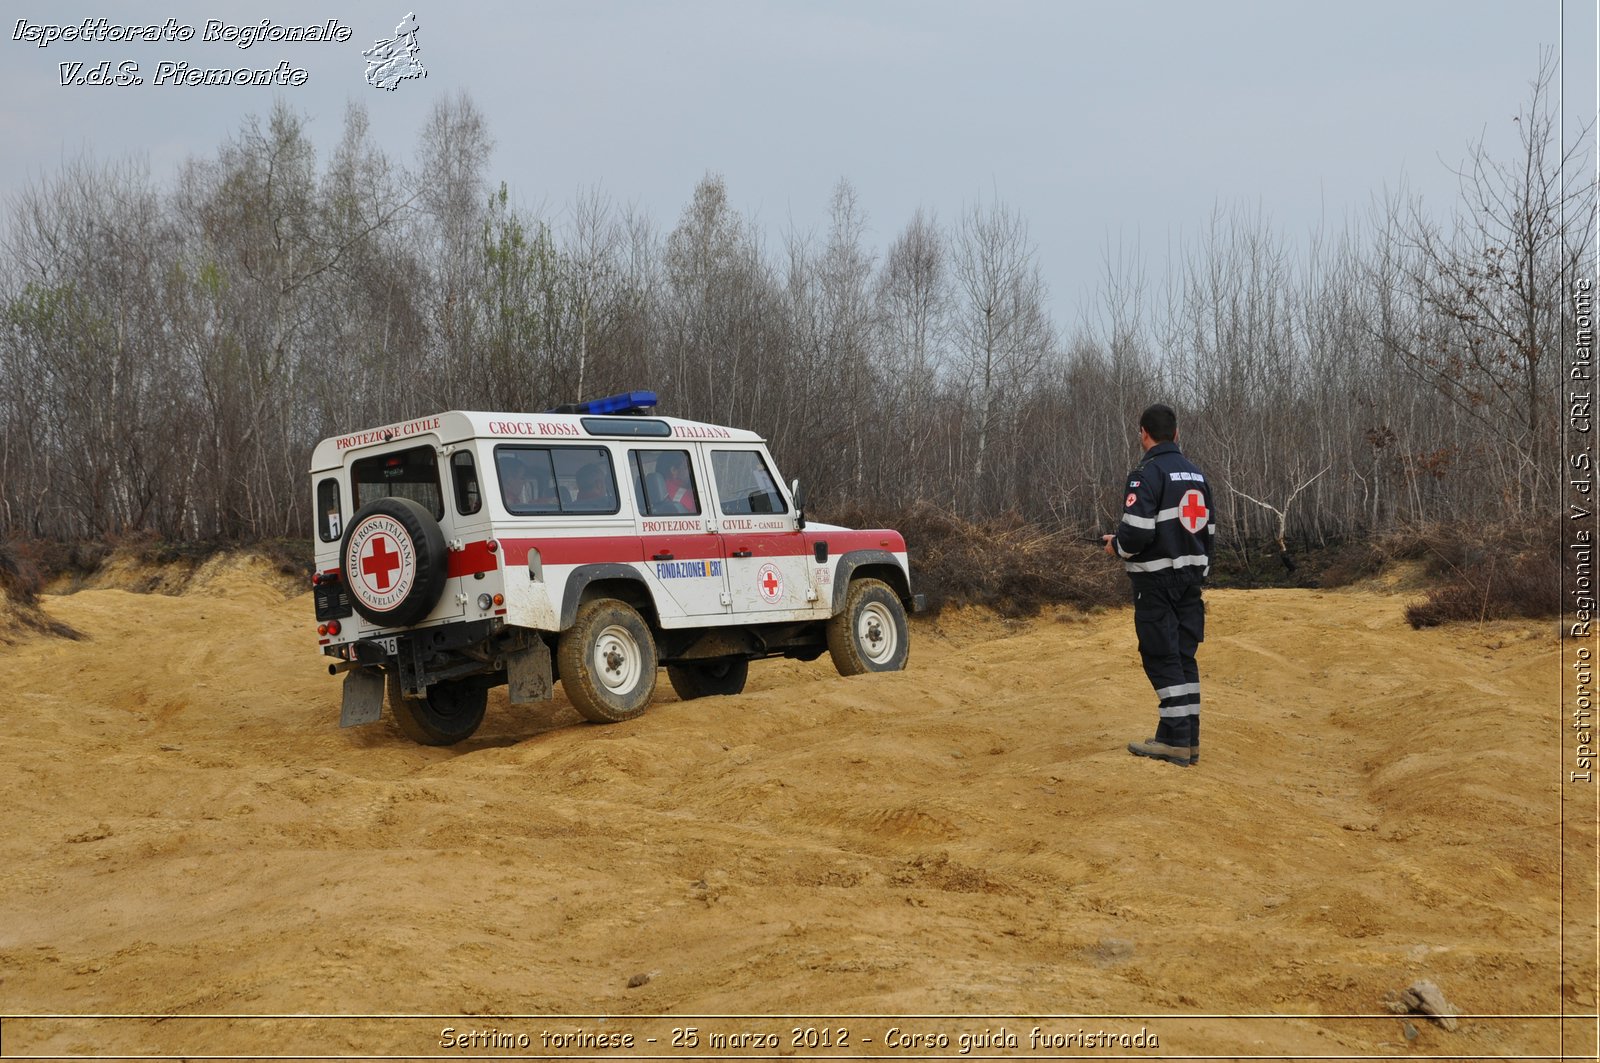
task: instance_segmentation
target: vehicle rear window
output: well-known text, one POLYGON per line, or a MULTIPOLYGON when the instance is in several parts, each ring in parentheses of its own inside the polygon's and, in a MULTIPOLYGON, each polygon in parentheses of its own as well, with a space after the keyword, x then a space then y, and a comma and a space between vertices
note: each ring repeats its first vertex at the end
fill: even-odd
POLYGON ((457 450, 451 457, 450 463, 455 494, 455 503, 458 514, 467 515, 478 513, 482 505, 480 486, 472 453, 468 450, 457 450))
POLYGON ((376 455, 353 462, 351 474, 356 510, 377 499, 391 497, 409 498, 419 503, 438 520, 443 518, 444 506, 435 451, 432 446, 420 446, 401 451, 376 455))
POLYGON ((319 481, 317 489, 317 517, 319 536, 323 542, 334 542, 340 539, 342 528, 338 480, 329 476, 319 481))

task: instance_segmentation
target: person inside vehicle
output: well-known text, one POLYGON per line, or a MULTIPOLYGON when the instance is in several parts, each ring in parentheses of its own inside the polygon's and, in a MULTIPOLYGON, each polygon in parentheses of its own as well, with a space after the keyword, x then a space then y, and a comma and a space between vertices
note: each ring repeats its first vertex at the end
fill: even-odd
POLYGON ((543 509, 557 506, 559 501, 556 491, 556 484, 547 459, 531 453, 514 453, 508 462, 507 487, 507 500, 513 507, 543 509))
POLYGON ((673 452, 661 456, 656 463, 656 470, 663 480, 662 505, 658 512, 681 514, 697 513, 699 508, 695 495, 687 455, 681 452, 673 452))
POLYGON ((585 509, 595 509, 608 508, 614 504, 605 469, 600 462, 596 461, 582 466, 576 474, 577 492, 574 499, 576 503, 583 504, 585 509))

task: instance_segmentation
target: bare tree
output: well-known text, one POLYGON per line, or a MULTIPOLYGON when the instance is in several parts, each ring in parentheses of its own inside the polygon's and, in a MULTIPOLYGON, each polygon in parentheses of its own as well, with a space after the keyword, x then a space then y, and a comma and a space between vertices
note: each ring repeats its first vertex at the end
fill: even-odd
POLYGON ((987 489, 989 451, 997 431, 1011 425, 1006 402, 1026 392, 1047 355, 1054 350, 1054 333, 1045 304, 1046 292, 1025 220, 1001 203, 987 208, 977 204, 962 217, 953 238, 954 275, 960 302, 954 319, 958 350, 970 388, 976 421, 967 497, 981 504, 1001 502, 1007 492, 987 489))
POLYGON ((1595 190, 1588 164, 1594 123, 1585 123, 1563 144, 1551 90, 1558 67, 1553 52, 1547 52, 1531 85, 1529 98, 1515 118, 1519 149, 1514 159, 1496 160, 1480 138, 1457 171, 1461 196, 1450 231, 1433 222, 1413 202, 1407 217, 1397 223, 1416 253, 1408 262, 1405 279, 1427 315, 1408 330, 1385 333, 1408 369, 1436 387, 1507 449, 1515 464, 1516 506, 1545 508, 1560 478, 1552 472, 1558 417, 1549 398, 1559 393, 1558 338, 1563 305, 1558 278, 1578 264, 1583 234, 1593 229, 1595 190))
POLYGON ((882 447, 895 472, 880 477, 876 490, 901 503, 932 491, 924 462, 904 463, 901 455, 931 453, 939 424, 935 414, 939 381, 949 358, 948 345, 952 299, 948 248, 933 213, 918 209, 890 246, 875 282, 875 319, 878 329, 885 406, 893 414, 885 419, 895 432, 882 447))
POLYGON ((430 286, 423 293, 434 338, 426 379, 434 385, 421 398, 434 407, 465 405, 468 375, 482 310, 475 282, 482 276, 483 232, 487 202, 485 173, 493 142, 482 113, 463 91, 435 103, 423 128, 418 155, 417 185, 421 227, 414 240, 430 251, 428 267, 432 274, 430 286))
POLYGON ((606 299, 616 276, 615 256, 619 235, 611 215, 611 204, 597 187, 579 194, 571 210, 566 259, 567 285, 576 322, 576 340, 573 399, 585 397, 590 364, 590 347, 598 305, 606 299))

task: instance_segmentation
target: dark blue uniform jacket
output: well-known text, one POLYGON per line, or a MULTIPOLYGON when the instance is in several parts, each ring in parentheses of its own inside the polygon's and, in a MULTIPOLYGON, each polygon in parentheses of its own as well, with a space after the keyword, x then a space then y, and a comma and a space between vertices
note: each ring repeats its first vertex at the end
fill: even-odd
POLYGON ((1122 519, 1116 531, 1115 549, 1122 558, 1134 586, 1180 586, 1203 583, 1209 572, 1215 527, 1210 486, 1201 472, 1186 459, 1174 442, 1161 442, 1147 451, 1139 466, 1129 475, 1122 519))

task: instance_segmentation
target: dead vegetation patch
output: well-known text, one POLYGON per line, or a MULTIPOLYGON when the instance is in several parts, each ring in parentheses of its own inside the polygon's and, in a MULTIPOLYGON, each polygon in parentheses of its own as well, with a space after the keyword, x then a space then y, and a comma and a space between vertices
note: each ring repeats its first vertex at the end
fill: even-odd
POLYGON ((976 522, 967 520, 929 502, 920 502, 897 514, 862 506, 837 510, 817 519, 857 528, 894 528, 905 536, 915 591, 925 595, 931 615, 948 605, 982 605, 1009 619, 1035 615, 1047 605, 1067 604, 1086 609, 1123 603, 1127 599, 1126 578, 1121 565, 1106 557, 1102 546, 1069 532, 1048 530, 1011 514, 976 522))
POLYGON ((1449 527, 1433 538, 1427 563, 1428 573, 1436 583, 1423 602, 1408 606, 1405 617, 1415 629, 1453 622, 1478 622, 1516 618, 1547 618, 1561 615, 1561 576, 1562 548, 1558 536, 1538 537, 1523 528, 1502 526, 1483 530, 1449 527))

